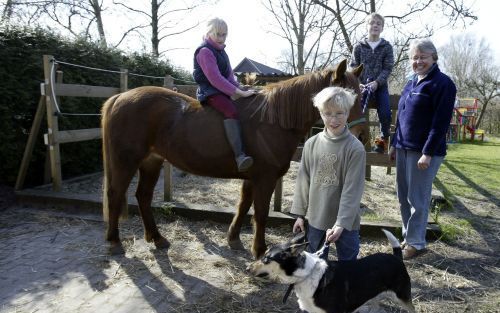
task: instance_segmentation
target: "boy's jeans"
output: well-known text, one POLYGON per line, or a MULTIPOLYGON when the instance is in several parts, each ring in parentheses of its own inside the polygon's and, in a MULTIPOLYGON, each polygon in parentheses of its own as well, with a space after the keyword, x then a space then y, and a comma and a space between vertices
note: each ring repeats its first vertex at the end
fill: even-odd
MULTIPOLYGON (((355 230, 349 231, 344 229, 339 239, 335 242, 338 260, 356 260, 359 252, 360 241, 359 234, 359 230, 355 230)), ((320 249, 324 243, 325 239, 326 231, 315 228, 308 224, 307 235, 307 239, 309 243, 308 248, 308 252, 314 253, 320 249)), ((327 259, 328 253, 328 247, 324 254, 327 259)))
POLYGON ((384 84, 383 86, 379 86, 375 92, 373 93, 371 98, 377 103, 377 112, 380 124, 381 134, 381 139, 389 139, 390 133, 391 116, 392 114, 390 106, 389 98, 388 85, 384 84))

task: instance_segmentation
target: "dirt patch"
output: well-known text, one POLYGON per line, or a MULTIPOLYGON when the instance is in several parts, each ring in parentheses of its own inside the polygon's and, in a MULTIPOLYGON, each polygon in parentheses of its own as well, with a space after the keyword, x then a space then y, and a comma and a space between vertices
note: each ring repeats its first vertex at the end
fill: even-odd
MULTIPOLYGON (((249 251, 231 251, 226 244, 227 225, 208 221, 192 221, 177 217, 158 216, 160 231, 173 243, 168 253, 156 251, 142 239, 143 233, 141 220, 136 216, 121 225, 121 233, 127 253, 124 257, 111 258, 107 256, 102 234, 103 224, 98 216, 92 222, 86 222, 80 217, 58 217, 53 215, 43 218, 33 214, 28 224, 61 229, 68 225, 81 228, 79 232, 80 236, 99 229, 97 237, 81 241, 81 237, 69 238, 69 243, 57 249, 83 251, 87 257, 80 266, 87 266, 100 273, 102 279, 96 283, 107 304, 111 301, 110 295, 120 290, 141 289, 143 300, 155 311, 188 312, 297 312, 296 298, 293 294, 284 306, 281 302, 286 287, 282 285, 263 283, 248 276, 245 272, 246 264, 252 260, 249 251), (148 293, 160 295, 158 300, 148 293), (88 259, 89 255, 97 257, 88 259)), ((487 197, 479 195, 475 199, 455 198, 456 211, 443 213, 440 217, 441 221, 451 218, 468 221, 470 227, 453 244, 438 240, 430 243, 429 252, 414 260, 406 262, 413 284, 413 298, 418 312, 500 312, 500 283, 498 198, 500 194, 487 197)), ((174 201, 189 203, 211 204, 223 207, 234 207, 238 201, 240 181, 196 177, 191 175, 183 176, 174 171, 174 201)), ((366 207, 363 214, 364 219, 400 221, 394 186, 394 174, 387 176, 385 168, 372 167, 372 181, 366 182, 366 190, 362 201, 366 207)), ((361 254, 366 255, 381 251, 391 252, 386 240, 374 238, 362 238, 361 254)), ((291 206, 297 163, 293 163, 289 172, 284 178, 283 206, 291 206)), ((289 227, 276 227, 267 229, 266 238, 269 244, 287 241, 291 235, 289 227)), ((77 187, 64 187, 77 189, 81 192, 100 192, 100 179, 92 179, 93 183, 79 181, 77 187)), ((251 225, 243 228, 241 238, 246 248, 250 248, 252 237, 251 225)), ((397 305, 386 302, 380 312, 401 312, 397 305)), ((14 222, 1 227, 14 227, 14 222)), ((154 195, 161 200, 161 192, 154 195)), ((29 228, 22 228, 24 233, 29 232, 29 228)), ((163 188, 160 182, 156 189, 163 188)))
MULTIPOLYGON (((173 200, 182 203, 208 204, 219 207, 224 207, 235 208, 238 203, 240 192, 241 181, 237 179, 222 179, 184 175, 174 168, 173 175, 173 200)), ((365 182, 365 192, 362 199, 362 203, 363 209, 362 213, 365 220, 387 221, 399 223, 399 212, 397 208, 397 201, 395 191, 395 178, 394 174, 387 174, 387 169, 380 167, 372 167, 372 180, 365 182)), ((282 209, 290 208, 292 204, 296 177, 298 171, 299 163, 295 162, 291 162, 290 169, 283 178, 282 209)), ((162 194, 158 193, 154 198, 158 201, 162 201, 162 194)), ((136 180, 134 179, 131 190, 135 188, 136 180)), ((274 200, 274 194, 271 203, 271 207, 274 200)))

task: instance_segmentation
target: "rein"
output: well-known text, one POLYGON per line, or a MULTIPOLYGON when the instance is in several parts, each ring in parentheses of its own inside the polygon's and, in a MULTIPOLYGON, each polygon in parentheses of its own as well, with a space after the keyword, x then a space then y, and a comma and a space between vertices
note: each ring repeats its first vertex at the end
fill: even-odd
POLYGON ((348 126, 348 128, 352 128, 354 126, 361 124, 366 123, 366 118, 364 117, 362 117, 358 119, 352 121, 347 124, 348 126))

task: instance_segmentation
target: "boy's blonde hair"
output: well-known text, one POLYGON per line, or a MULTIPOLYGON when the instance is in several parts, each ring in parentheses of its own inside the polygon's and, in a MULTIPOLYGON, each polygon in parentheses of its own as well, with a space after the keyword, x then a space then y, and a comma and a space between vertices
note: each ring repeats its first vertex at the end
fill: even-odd
POLYGON ((223 19, 219 18, 213 18, 207 22, 206 29, 206 35, 210 35, 210 34, 214 35, 218 33, 219 32, 227 32, 228 28, 226 23, 223 19))
POLYGON ((378 13, 374 12, 366 16, 365 21, 367 23, 374 19, 378 19, 382 21, 382 26, 386 25, 385 24, 385 20, 383 16, 378 13))
POLYGON ((327 87, 314 96, 313 101, 314 106, 321 112, 328 108, 338 107, 348 113, 353 106, 355 102, 356 98, 356 94, 352 90, 340 87, 327 87))

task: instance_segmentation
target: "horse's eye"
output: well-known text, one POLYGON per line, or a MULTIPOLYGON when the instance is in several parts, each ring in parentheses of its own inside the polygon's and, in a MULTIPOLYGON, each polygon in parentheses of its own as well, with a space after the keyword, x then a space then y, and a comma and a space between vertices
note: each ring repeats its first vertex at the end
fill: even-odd
POLYGON ((266 256, 262 258, 262 263, 267 264, 270 262, 270 258, 267 256, 266 256))

